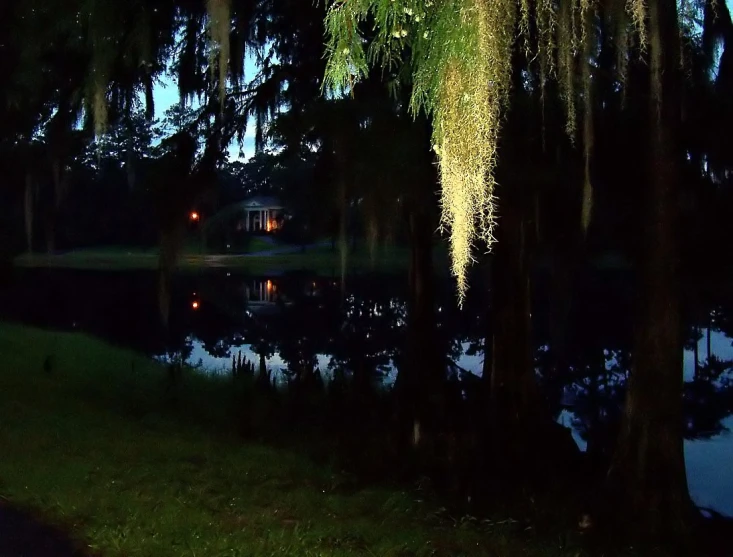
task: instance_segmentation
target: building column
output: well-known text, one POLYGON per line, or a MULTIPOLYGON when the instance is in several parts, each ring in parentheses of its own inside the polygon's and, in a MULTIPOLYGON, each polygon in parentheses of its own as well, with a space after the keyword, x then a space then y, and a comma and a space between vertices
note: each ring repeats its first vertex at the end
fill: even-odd
POLYGON ((248 232, 250 227, 249 224, 249 219, 250 215, 249 214, 249 210, 245 209, 245 231, 248 232))

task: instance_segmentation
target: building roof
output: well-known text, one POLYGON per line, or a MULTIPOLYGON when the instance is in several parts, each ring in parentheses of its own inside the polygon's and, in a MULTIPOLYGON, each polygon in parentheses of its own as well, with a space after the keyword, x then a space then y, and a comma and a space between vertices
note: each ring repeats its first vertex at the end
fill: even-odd
POLYGON ((239 205, 248 208, 283 208, 283 205, 277 198, 268 196, 253 196, 242 201, 239 205))

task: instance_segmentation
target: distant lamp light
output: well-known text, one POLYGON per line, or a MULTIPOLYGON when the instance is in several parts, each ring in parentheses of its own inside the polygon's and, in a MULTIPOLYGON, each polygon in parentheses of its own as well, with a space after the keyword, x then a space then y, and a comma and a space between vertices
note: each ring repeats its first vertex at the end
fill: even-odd
POLYGON ((194 211, 190 213, 190 220, 194 222, 198 221, 200 220, 200 216, 198 212, 194 211))
POLYGON ((192 309, 197 310, 199 309, 200 305, 198 301, 193 301, 192 304, 192 309))
POLYGON ((268 292, 271 292, 273 289, 273 283, 270 281, 272 280, 267 280, 266 283, 266 288, 268 292))

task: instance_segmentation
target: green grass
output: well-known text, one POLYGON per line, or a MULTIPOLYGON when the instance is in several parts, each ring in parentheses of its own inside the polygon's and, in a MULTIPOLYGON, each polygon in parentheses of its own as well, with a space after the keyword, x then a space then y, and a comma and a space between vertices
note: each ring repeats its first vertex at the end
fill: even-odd
POLYGON ((440 518, 433 503, 421 502, 410 492, 358 484, 344 475, 287 450, 246 443, 229 433, 233 391, 232 381, 187 371, 174 406, 166 389, 166 369, 140 355, 108 345, 84 335, 42 331, 0 323, 0 448, 0 496, 14 505, 32 510, 40 519, 64 527, 79 544, 107 556, 328 555, 459 555, 534 556, 579 555, 559 551, 554 543, 544 547, 508 536, 492 527, 440 518), (52 354, 52 372, 44 372, 44 362, 52 354))
MULTIPOLYGON (((269 255, 209 255, 188 251, 179 258, 179 269, 192 269, 218 267, 241 269, 256 274, 265 274, 269 272, 295 270, 307 270, 329 275, 339 275, 341 268, 341 257, 338 251, 332 251, 330 247, 316 247, 303 252, 269 255)), ((93 270, 113 270, 156 269, 158 264, 157 250, 149 250, 114 248, 98 248, 79 250, 57 255, 35 254, 26 254, 15 258, 15 265, 20 267, 67 268, 93 270)), ((407 248, 394 246, 377 251, 373 257, 364 249, 347 257, 347 271, 352 272, 370 271, 385 272, 405 272, 409 263, 409 252, 407 248)), ((447 252, 441 247, 435 253, 435 269, 448 271, 447 252)), ((273 249, 269 243, 266 249, 273 249)))
POLYGON ((248 253, 255 253, 275 249, 282 246, 282 244, 277 242, 269 242, 263 238, 258 236, 253 236, 250 240, 247 249, 248 253))

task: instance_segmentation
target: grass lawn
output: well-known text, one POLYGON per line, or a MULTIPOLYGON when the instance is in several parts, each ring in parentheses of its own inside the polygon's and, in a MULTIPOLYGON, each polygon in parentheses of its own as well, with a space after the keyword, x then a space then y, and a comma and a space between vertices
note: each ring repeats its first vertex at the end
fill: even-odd
MULTIPOLYGON (((304 252, 264 255, 251 254, 247 255, 213 255, 198 253, 194 250, 188 250, 179 258, 179 269, 192 269, 212 267, 222 267, 245 270, 254 274, 266 274, 274 271, 307 270, 329 275, 339 275, 341 267, 341 254, 326 246, 310 247, 304 252)), ((21 255, 15 259, 15 265, 23 267, 66 268, 98 270, 156 269, 158 264, 157 250, 114 248, 91 248, 76 250, 59 255, 31 254, 21 255)), ((410 259, 408 248, 395 246, 381 249, 372 256, 365 249, 349 255, 346 262, 348 271, 405 272, 410 259)), ((447 250, 441 245, 436 251, 435 258, 435 270, 449 272, 447 250)), ((274 247, 268 244, 263 250, 268 250, 274 247)))
POLYGON ((233 395, 232 381, 186 371, 175 404, 171 403, 164 367, 130 351, 119 349, 83 335, 43 331, 0 323, 0 497, 12 505, 32 511, 39 519, 64 528, 82 546, 102 555, 170 556, 267 555, 430 555, 533 556, 580 555, 577 550, 560 551, 554 541, 545 547, 535 540, 507 535, 502 526, 450 520, 436 513, 437 507, 406 491, 363 485, 291 451, 247 443, 226 432, 233 395))

